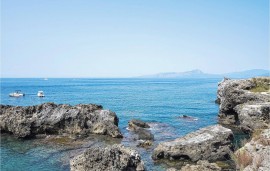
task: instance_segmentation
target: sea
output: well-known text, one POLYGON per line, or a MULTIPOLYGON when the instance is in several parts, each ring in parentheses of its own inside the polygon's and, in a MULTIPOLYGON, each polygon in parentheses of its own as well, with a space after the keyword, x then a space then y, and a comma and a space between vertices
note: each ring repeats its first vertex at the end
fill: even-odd
MULTIPOLYGON (((215 102, 217 94, 217 85, 222 80, 218 78, 196 79, 153 79, 133 78, 111 79, 63 78, 50 78, 46 79, 40 78, 1 78, 1 104, 21 106, 37 105, 47 102, 53 102, 59 104, 68 104, 72 105, 81 104, 98 104, 102 105, 104 109, 108 109, 115 112, 119 118, 119 127, 125 138, 120 142, 126 146, 134 146, 134 141, 128 138, 130 133, 127 129, 128 121, 132 119, 139 119, 150 123, 151 127, 150 129, 155 137, 155 142, 154 146, 161 142, 175 139, 206 126, 217 124, 218 106, 215 102), (21 90, 26 96, 18 98, 10 97, 8 95, 16 90, 21 90), (44 91, 45 97, 41 98, 36 96, 38 91, 44 91), (192 117, 192 119, 182 119, 183 114, 192 117)), ((0 153, 1 167, 1 171, 31 170, 32 171, 66 171, 70 168, 65 155, 67 152, 55 146, 44 145, 35 143, 31 140, 18 140, 11 136, 1 135, 1 149, 0 153)), ((151 156, 152 150, 137 148, 141 155, 146 166, 147 170, 165 170, 167 166, 152 161, 151 156)))

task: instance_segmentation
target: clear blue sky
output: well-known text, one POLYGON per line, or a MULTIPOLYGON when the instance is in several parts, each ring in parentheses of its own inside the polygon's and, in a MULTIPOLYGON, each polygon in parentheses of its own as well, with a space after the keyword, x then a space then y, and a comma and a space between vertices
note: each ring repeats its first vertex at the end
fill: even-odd
POLYGON ((1 71, 2 77, 125 77, 166 72, 178 72, 196 69, 200 69, 208 73, 220 73, 250 69, 269 69, 269 0, 264 0, 2 0, 1 9, 1 71))

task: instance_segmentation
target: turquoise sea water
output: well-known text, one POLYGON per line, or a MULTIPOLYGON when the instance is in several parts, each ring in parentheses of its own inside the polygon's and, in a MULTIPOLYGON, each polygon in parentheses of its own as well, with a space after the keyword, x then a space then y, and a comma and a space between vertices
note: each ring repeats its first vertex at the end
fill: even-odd
MULTIPOLYGON (((68 104, 75 105, 81 103, 86 104, 90 103, 101 104, 105 109, 109 109, 116 112, 120 120, 119 126, 125 137, 122 142, 125 146, 132 146, 130 140, 128 139, 129 133, 126 129, 129 120, 135 118, 150 122, 152 127, 151 130, 155 136, 155 144, 164 141, 171 140, 203 127, 217 123, 218 106, 213 102, 216 98, 217 85, 220 79, 121 79, 77 79, 65 79, 1 79, 1 104, 18 105, 26 106, 40 104, 46 102, 54 102, 60 104, 68 104), (16 98, 9 97, 8 94, 16 90, 20 90, 26 94, 26 97, 16 98), (195 120, 185 120, 178 117, 182 115, 188 115, 197 119, 195 120), (38 90, 44 91, 46 97, 40 98, 36 96, 38 90)), ((63 153, 55 147, 37 145, 32 143, 32 141, 19 141, 9 137, 1 136, 1 170, 69 170, 69 166, 63 161, 63 153)), ((139 149, 147 166, 148 170, 162 170, 162 166, 158 164, 153 163, 150 157, 152 151, 147 151, 143 149, 139 149)))

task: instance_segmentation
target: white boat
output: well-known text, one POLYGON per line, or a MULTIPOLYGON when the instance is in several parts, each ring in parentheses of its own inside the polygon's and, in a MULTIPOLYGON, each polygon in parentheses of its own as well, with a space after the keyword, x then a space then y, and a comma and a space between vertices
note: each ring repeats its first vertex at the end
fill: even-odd
POLYGON ((45 96, 43 91, 38 91, 37 96, 40 97, 44 97, 45 96))
POLYGON ((12 97, 19 97, 24 96, 26 95, 19 90, 17 90, 13 93, 10 93, 9 96, 12 97))

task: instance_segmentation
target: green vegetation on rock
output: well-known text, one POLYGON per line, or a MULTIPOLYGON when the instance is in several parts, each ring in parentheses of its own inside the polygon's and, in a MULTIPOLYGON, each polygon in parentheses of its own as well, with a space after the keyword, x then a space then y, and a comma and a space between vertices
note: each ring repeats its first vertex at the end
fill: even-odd
POLYGON ((270 91, 270 77, 262 77, 258 78, 253 78, 252 80, 255 84, 256 86, 251 89, 251 92, 266 92, 270 91))

